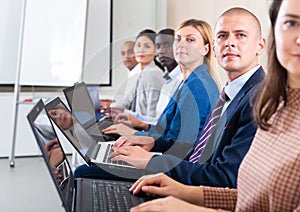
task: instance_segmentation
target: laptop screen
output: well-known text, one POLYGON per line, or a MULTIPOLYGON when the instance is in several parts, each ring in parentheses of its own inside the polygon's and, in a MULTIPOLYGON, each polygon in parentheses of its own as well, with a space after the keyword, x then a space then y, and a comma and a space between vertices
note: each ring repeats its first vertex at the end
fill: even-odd
MULTIPOLYGON (((97 108, 95 108, 95 106, 100 108, 100 103, 99 101, 99 105, 94 105, 85 83, 82 82, 66 88, 63 91, 73 114, 80 123, 82 125, 86 128, 90 126, 98 121, 97 108)), ((91 94, 95 99, 95 95, 99 93, 95 94, 95 92, 91 92, 91 94)))
POLYGON ((70 112, 67 108, 65 104, 63 103, 59 97, 57 97, 48 103, 45 107, 47 111, 49 116, 57 126, 61 130, 68 140, 80 154, 86 162, 89 162, 91 156, 95 146, 99 143, 90 136, 77 120, 70 112))
POLYGON ((101 108, 98 89, 97 87, 88 87, 88 92, 91 99, 92 103, 94 107, 94 109, 97 115, 97 118, 98 120, 102 118, 103 116, 103 114, 101 112, 101 108))
POLYGON ((74 179, 70 166, 62 149, 61 145, 59 141, 52 125, 46 113, 42 100, 40 100, 34 107, 31 111, 27 116, 29 122, 39 147, 45 160, 48 169, 55 184, 55 186, 67 212, 72 210, 74 188, 75 184, 74 179))

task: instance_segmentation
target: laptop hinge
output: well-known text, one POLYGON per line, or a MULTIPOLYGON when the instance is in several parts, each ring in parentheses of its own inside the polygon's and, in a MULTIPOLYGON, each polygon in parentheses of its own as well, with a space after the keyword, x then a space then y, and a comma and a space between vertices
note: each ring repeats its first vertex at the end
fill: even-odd
POLYGON ((73 188, 73 192, 72 203, 72 212, 75 212, 75 208, 76 196, 76 190, 77 189, 73 188))
POLYGON ((99 144, 98 142, 96 145, 92 150, 92 152, 90 156, 91 159, 95 159, 97 157, 99 150, 101 146, 100 142, 99 144))

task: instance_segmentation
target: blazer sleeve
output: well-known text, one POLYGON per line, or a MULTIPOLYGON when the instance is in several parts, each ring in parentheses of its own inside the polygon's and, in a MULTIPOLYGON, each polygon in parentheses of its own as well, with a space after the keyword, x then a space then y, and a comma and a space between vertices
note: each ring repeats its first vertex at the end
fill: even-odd
MULTIPOLYGON (((160 117, 155 125, 149 125, 149 130, 145 132, 136 132, 135 135, 150 136, 156 139, 161 138, 167 140, 167 139, 178 140, 193 143, 197 140, 199 132, 202 128, 203 123, 199 119, 199 110, 209 108, 205 105, 203 105, 203 108, 199 108, 197 103, 193 97, 193 95, 185 85, 184 90, 177 93, 176 99, 172 99, 160 117)), ((203 98, 202 104, 206 103, 204 98, 203 98)))

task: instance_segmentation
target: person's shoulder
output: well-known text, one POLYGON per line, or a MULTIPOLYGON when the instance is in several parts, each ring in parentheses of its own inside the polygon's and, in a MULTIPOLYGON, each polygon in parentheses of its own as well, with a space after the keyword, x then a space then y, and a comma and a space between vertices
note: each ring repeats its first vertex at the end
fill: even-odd
POLYGON ((132 77, 141 72, 141 69, 140 64, 138 64, 128 73, 128 77, 132 77))
POLYGON ((160 69, 161 68, 157 66, 154 61, 151 61, 150 63, 145 66, 144 71, 154 70, 157 71, 159 70, 162 74, 164 72, 160 69))
POLYGON ((175 67, 169 74, 169 76, 173 79, 181 80, 183 79, 183 75, 179 66, 179 65, 175 67))
POLYGON ((259 82, 263 80, 264 79, 266 75, 264 70, 262 66, 259 66, 254 72, 251 76, 248 81, 252 81, 251 80, 259 82))
POLYGON ((244 86, 247 91, 249 88, 250 93, 251 93, 260 88, 262 85, 264 81, 266 75, 265 72, 262 67, 259 67, 252 75, 247 81, 244 86))

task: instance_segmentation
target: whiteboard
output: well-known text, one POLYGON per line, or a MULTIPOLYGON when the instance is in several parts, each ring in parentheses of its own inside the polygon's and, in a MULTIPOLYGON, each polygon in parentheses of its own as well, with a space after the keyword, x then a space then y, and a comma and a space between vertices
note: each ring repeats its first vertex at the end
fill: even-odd
POLYGON ((88 84, 103 85, 111 85, 111 56, 111 38, 112 33, 111 30, 112 26, 111 22, 112 8, 111 0, 88 0, 88 8, 87 21, 85 43, 84 65, 82 73, 82 80, 88 84))
POLYGON ((88 84, 111 85, 111 51, 110 47, 111 39, 111 0, 18 0, 14 1, 8 0, 3 0, 1 10, 0 29, 6 33, 1 33, 0 38, 0 43, 2 47, 0 51, 0 84, 14 84, 16 79, 18 55, 18 42, 20 34, 20 26, 22 19, 22 4, 26 3, 24 22, 24 32, 22 42, 22 47, 20 66, 20 85, 47 86, 67 86, 79 81, 84 81, 88 84))
POLYGON ((0 85, 5 84, 13 84, 16 77, 15 72, 16 72, 18 44, 21 12, 22 10, 22 0, 13 0, 15 1, 7 0, 1 0, 0 13, 0 31, 3 33, 0 33, 0 47, 1 45, 0 52, 0 85))
POLYGON ((49 86, 63 86, 70 85, 80 80, 83 58, 86 11, 86 1, 78 0, 27 0, 25 18, 22 55, 20 77, 20 85, 26 85, 49 86))

